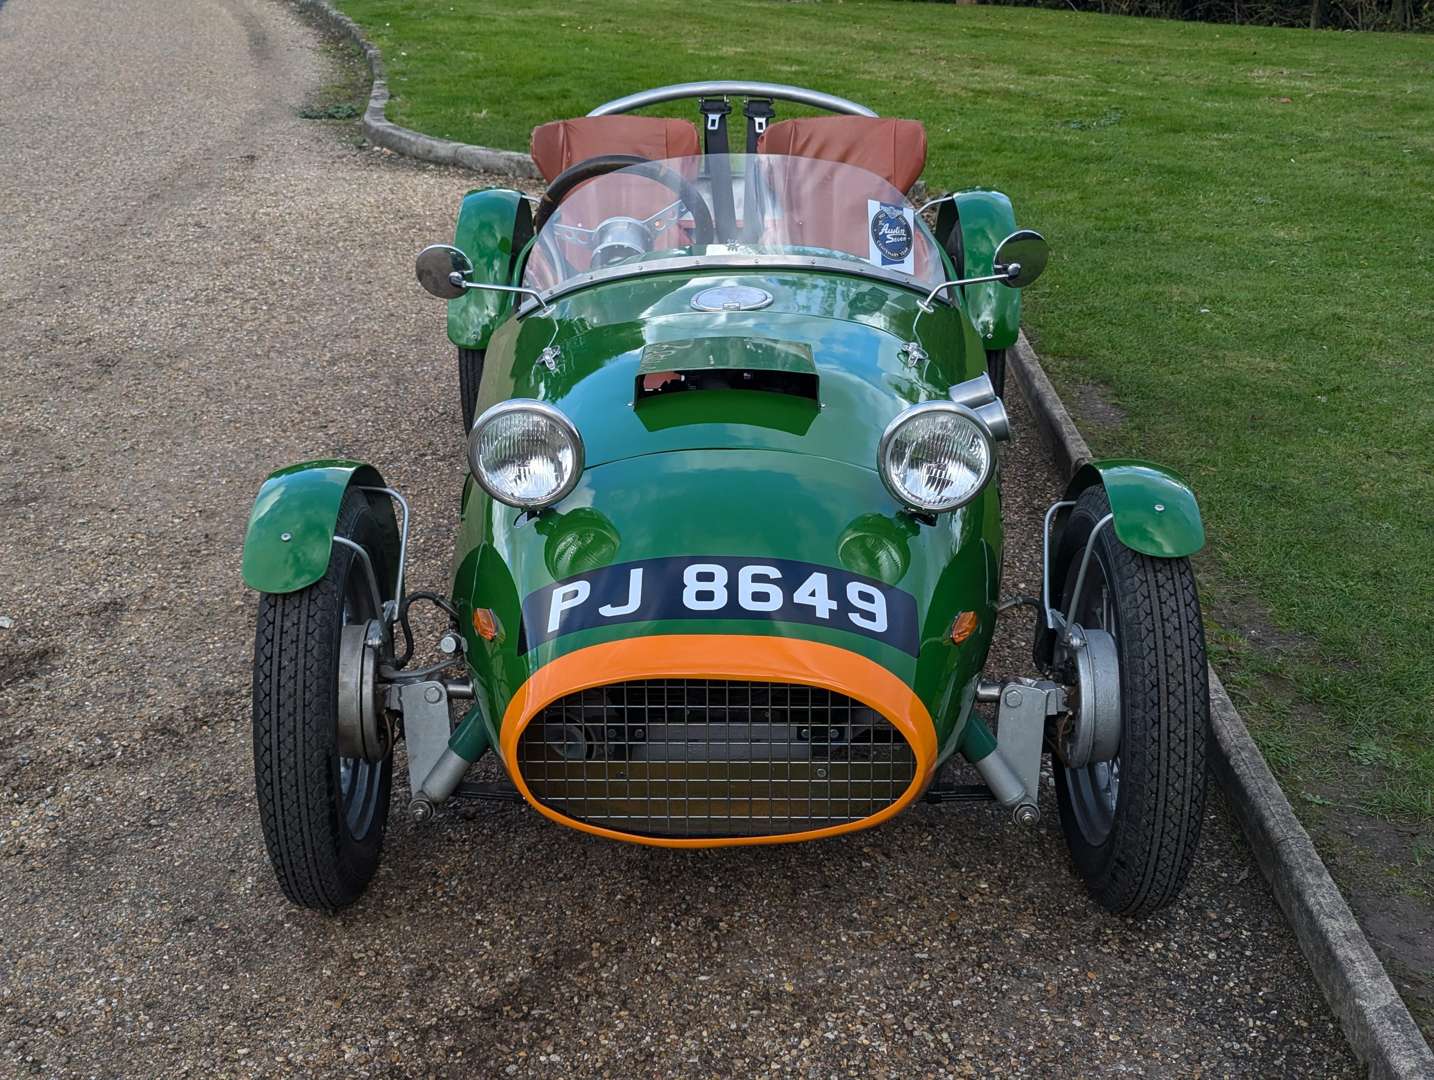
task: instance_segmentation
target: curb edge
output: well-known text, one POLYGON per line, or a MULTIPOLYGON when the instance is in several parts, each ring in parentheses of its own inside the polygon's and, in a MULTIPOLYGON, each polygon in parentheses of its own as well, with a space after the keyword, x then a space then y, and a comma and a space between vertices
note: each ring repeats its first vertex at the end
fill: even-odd
MULTIPOLYGON (((1434 1076, 1434 1055, 1272 773, 1215 671, 1210 669, 1211 722, 1214 738, 1213 770, 1224 788, 1258 864, 1352 1050, 1372 1080, 1417 1080, 1434 1076)), ((1007 359, 1035 416, 1041 439, 1068 477, 1093 455, 1059 396, 1023 331, 1007 359)))
POLYGON ((298 9, 316 18, 331 30, 348 38, 363 51, 372 77, 372 87, 361 123, 362 130, 371 143, 415 159, 441 164, 462 166, 480 172, 520 178, 538 178, 540 174, 526 154, 436 138, 393 123, 386 118, 385 111, 389 96, 382 54, 378 47, 368 40, 355 22, 340 12, 327 0, 294 0, 298 9))

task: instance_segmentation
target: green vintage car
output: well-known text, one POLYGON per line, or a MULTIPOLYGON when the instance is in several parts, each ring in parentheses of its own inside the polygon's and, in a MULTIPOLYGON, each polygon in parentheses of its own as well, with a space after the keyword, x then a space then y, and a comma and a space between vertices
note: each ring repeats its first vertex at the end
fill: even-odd
POLYGON ((816 840, 878 825, 917 801, 996 801, 1022 826, 1038 823, 1043 758, 1049 753, 1062 832, 1095 901, 1112 911, 1141 916, 1176 898, 1192 860, 1202 821, 1209 702, 1201 616, 1189 558, 1205 540, 1192 491, 1165 468, 1134 460, 1084 465, 1046 515, 1041 596, 1005 595, 1000 484, 1005 358, 1019 335, 1020 292, 1046 265, 1046 241, 1016 224, 1009 199, 990 189, 963 190, 916 207, 908 196, 925 165, 924 128, 812 90, 764 83, 714 82, 648 90, 534 130, 533 160, 550 183, 536 207, 518 190, 473 190, 461 201, 454 242, 420 252, 418 282, 447 302, 448 335, 456 347, 469 463, 450 587, 443 593, 406 591, 407 503, 369 463, 326 459, 278 470, 261 487, 245 539, 244 580, 260 593, 252 702, 257 799, 280 887, 294 903, 330 911, 354 902, 376 871, 388 816, 397 743, 404 742, 411 816, 426 821, 451 799, 523 800, 548 819, 602 837, 677 848, 816 840), (985 671, 992 634, 1000 617, 1034 619, 1032 676, 985 671), (449 628, 419 662, 409 612, 419 603, 438 607, 449 628), (700 126, 633 110, 695 98, 700 126), (775 102, 797 102, 805 115, 776 121, 775 102), (469 770, 491 752, 502 770, 469 770))

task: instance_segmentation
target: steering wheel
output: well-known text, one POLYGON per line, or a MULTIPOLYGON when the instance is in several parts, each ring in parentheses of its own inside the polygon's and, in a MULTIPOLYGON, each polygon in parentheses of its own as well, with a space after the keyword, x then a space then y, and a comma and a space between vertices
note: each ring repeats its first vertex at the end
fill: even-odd
POLYGON ((680 174, 662 165, 634 155, 613 154, 596 156, 574 164, 554 178, 539 202, 534 218, 534 230, 539 233, 563 200, 579 185, 589 180, 621 170, 627 170, 663 185, 682 201, 693 217, 693 245, 708 245, 714 243, 715 229, 711 214, 699 190, 680 174))

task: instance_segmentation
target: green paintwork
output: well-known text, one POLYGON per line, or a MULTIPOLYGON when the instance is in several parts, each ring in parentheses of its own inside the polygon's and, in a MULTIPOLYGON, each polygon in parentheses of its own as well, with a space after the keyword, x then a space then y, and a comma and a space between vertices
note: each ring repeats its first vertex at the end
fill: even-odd
POLYGON ((466 761, 471 762, 476 761, 491 745, 489 733, 481 705, 475 702, 462 719, 450 738, 449 748, 466 761))
POLYGON ((898 412, 919 401, 944 398, 952 385, 985 371, 984 346, 960 308, 942 304, 921 315, 919 291, 855 275, 781 270, 758 273, 713 268, 603 282, 554 301, 552 312, 505 321, 489 341, 478 409, 515 396, 550 401, 574 421, 584 439, 587 467, 575 491, 536 521, 491 500, 469 480, 465 488, 453 580, 488 736, 493 741, 511 695, 539 667, 563 653, 615 638, 664 633, 720 633, 799 637, 838 645, 878 662, 913 687, 936 721, 942 760, 959 747, 995 622, 1003 539, 996 483, 965 508, 924 525, 900 510, 875 471, 879 433, 898 412), (538 588, 597 567, 652 558, 705 554, 787 559, 850 570, 904 590, 916 599, 921 643, 916 657, 877 640, 833 627, 759 620, 687 620, 623 624, 568 633, 520 655, 521 599, 538 588), (674 356, 683 364, 785 370, 809 364, 818 376, 820 402, 792 394, 733 389, 639 396, 635 391, 640 373, 674 369, 674 356), (773 303, 757 312, 694 312, 691 296, 716 284, 749 285, 771 292, 773 303), (501 628, 498 640, 486 642, 470 630, 473 609, 492 608, 501 628), (979 630, 960 647, 948 637, 956 615, 968 609, 981 616, 979 630), (914 368, 905 365, 901 346, 915 339, 929 357, 914 368), (560 350, 554 371, 537 359, 549 344, 560 350))
POLYGON ((962 735, 960 749, 963 756, 973 764, 983 759, 997 749, 997 741, 983 717, 978 713, 973 712, 970 717, 962 735))
POLYGON ((806 374, 817 374, 810 344, 730 336, 718 336, 648 344, 642 349, 638 373, 681 372, 722 369, 784 372, 806 374))
MULTIPOLYGON (((1009 199, 998 191, 976 189, 958 193, 955 197, 964 247, 964 275, 971 278, 993 273, 994 254, 1001 241, 1016 230, 1015 217, 1009 199)), ((1003 349, 1014 345, 1019 335, 1021 306, 1020 291, 995 282, 964 286, 966 307, 972 323, 987 349, 1003 349)))
POLYGON ((615 280, 559 299, 548 316, 536 313, 505 323, 490 340, 477 411, 512 397, 537 398, 554 404, 571 418, 582 434, 590 467, 630 456, 676 450, 741 447, 786 450, 874 468, 877 439, 888 421, 911 403, 945 396, 950 386, 985 370, 984 348, 959 309, 939 303, 916 323, 920 293, 859 276, 792 271, 747 274, 713 270, 615 280), (790 351, 809 351, 819 373, 821 409, 797 395, 739 391, 654 395, 631 405, 644 351, 654 344, 690 343, 698 339, 763 340, 790 351), (773 303, 761 311, 709 313, 691 309, 692 295, 717 283, 761 287, 773 295, 773 303), (913 369, 899 355, 903 345, 915 338, 930 357, 913 369), (538 354, 550 343, 560 351, 554 371, 537 361, 538 354))
POLYGON ((1193 555, 1205 545, 1205 535, 1200 512, 1193 492, 1183 479, 1165 467, 1138 460, 1111 459, 1091 462, 1081 467, 1069 485, 1066 498, 1073 499, 1089 486, 1099 483, 1105 487, 1114 516, 1113 526, 1119 540, 1128 548, 1154 557, 1175 558, 1193 555))
MULTIPOLYGON (((526 212, 521 193, 506 189, 483 189, 469 192, 462 202, 455 231, 454 245, 465 253, 473 264, 472 281, 508 284, 514 260, 513 242, 515 223, 520 212, 526 212)), ((514 294, 483 290, 469 290, 461 297, 447 303, 448 336, 455 345, 471 349, 485 349, 494 330, 513 310, 514 294)))
POLYGON ((738 389, 715 389, 696 394, 690 393, 664 396, 660 404, 644 401, 637 409, 638 418, 648 432, 684 428, 693 425, 738 424, 753 428, 764 428, 797 436, 805 435, 821 411, 816 400, 776 393, 738 389))
POLYGON ((486 714, 501 718, 511 695, 535 670, 561 654, 606 640, 663 633, 721 633, 799 637, 837 645, 876 661, 911 685, 933 715, 944 751, 954 750, 989 644, 999 592, 1000 499, 993 487, 957 512, 922 526, 901 512, 873 470, 821 458, 756 449, 669 452, 629 458, 588 469, 571 497, 535 522, 475 491, 469 496, 457 550, 453 594, 468 629, 473 608, 492 608, 503 632, 491 643, 469 631, 468 655, 486 714), (921 647, 915 657, 874 639, 832 627, 758 620, 683 620, 624 624, 569 633, 519 655, 520 602, 532 591, 583 569, 665 556, 706 554, 794 559, 868 575, 885 566, 884 579, 916 598, 921 647), (975 609, 982 616, 979 631, 960 647, 948 637, 957 613, 975 609), (884 544, 896 550, 874 555, 884 544))
MULTIPOLYGON (((269 593, 286 593, 307 587, 327 571, 340 506, 350 484, 382 487, 385 483, 376 469, 362 462, 346 460, 319 460, 289 466, 270 475, 262 485, 252 509, 245 538, 242 561, 243 580, 250 588, 269 593)), ((371 500, 385 522, 398 534, 387 495, 371 500)))

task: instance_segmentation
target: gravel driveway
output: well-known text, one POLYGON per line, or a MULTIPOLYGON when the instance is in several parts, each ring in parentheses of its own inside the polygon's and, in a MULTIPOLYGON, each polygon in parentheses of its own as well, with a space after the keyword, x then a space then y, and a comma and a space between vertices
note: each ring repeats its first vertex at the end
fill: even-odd
MULTIPOLYGON (((239 582, 239 548, 250 499, 274 465, 335 453, 373 459, 416 504, 414 586, 444 588, 462 466, 454 361, 438 307, 412 282, 411 256, 422 243, 446 238, 468 177, 353 147, 333 127, 297 120, 296 109, 330 75, 311 31, 287 9, 262 0, 129 1, 12 0, 0 10, 0 510, 0 1076, 904 1077, 927 1076, 1354 1076, 1357 1071, 1219 797, 1184 902, 1139 926, 1097 912, 1072 876, 1051 806, 1037 830, 1019 830, 994 811, 920 806, 886 827, 819 844, 687 853, 612 844, 551 825, 525 808, 451 808, 425 828, 395 814, 384 866, 364 902, 335 919, 289 908, 274 886, 252 802, 248 691, 254 597, 239 582)), ((1016 405, 1017 441, 1008 463, 1013 591, 1034 591, 1033 524, 1058 483, 1016 405)), ((996 670, 1020 670, 1026 631, 1016 628, 996 670)))

